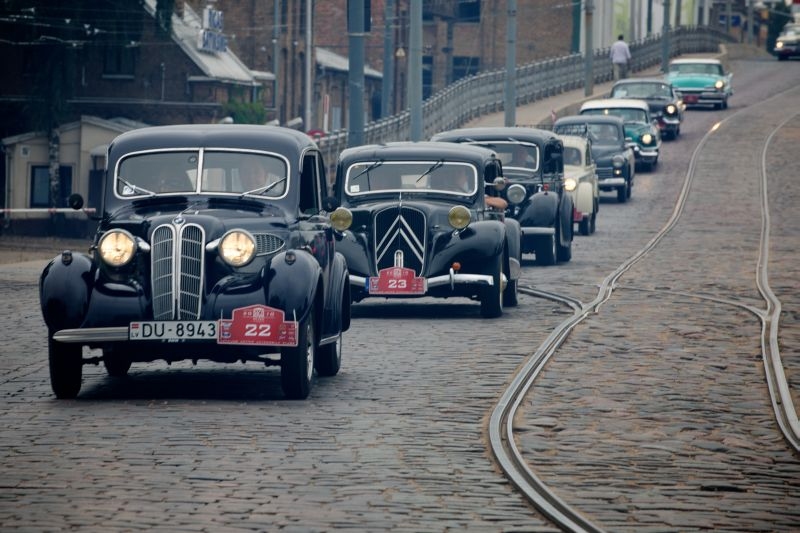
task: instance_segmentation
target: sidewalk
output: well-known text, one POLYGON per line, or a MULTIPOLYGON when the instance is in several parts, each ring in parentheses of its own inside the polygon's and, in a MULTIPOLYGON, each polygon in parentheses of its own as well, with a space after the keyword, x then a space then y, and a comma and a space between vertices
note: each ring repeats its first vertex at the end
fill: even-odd
MULTIPOLYGON (((516 125, 527 127, 543 127, 552 126, 554 114, 556 118, 577 114, 581 104, 587 100, 602 98, 609 94, 614 81, 610 81, 594 85, 592 94, 586 97, 584 88, 577 89, 537 101, 518 107, 516 111, 516 125)), ((735 44, 721 45, 720 53, 688 54, 680 57, 715 57, 720 59, 724 62, 729 58, 739 58, 759 55, 756 51, 748 49, 755 48, 751 45, 741 45, 735 44), (741 46, 748 48, 740 50, 741 46)), ((462 127, 482 127, 503 126, 505 118, 504 112, 498 112, 481 117, 467 123, 462 127)), ((662 77, 661 66, 657 65, 635 73, 630 77, 662 77)))

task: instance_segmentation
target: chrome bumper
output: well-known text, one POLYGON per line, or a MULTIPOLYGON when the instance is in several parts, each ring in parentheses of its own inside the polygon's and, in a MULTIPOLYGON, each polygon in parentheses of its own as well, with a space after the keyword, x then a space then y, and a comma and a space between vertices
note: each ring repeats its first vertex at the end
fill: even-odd
POLYGON ((555 235, 555 227, 520 227, 521 231, 523 235, 555 235))
POLYGON ((53 335, 53 340, 64 343, 83 343, 129 341, 129 328, 125 326, 122 327, 88 328, 70 329, 66 329, 58 331, 53 335))
POLYGON ((598 186, 601 188, 607 187, 611 187, 624 186, 626 183, 626 179, 622 177, 617 178, 609 178, 598 180, 598 186))
MULTIPOLYGON (((428 289, 433 287, 448 286, 452 289, 457 285, 464 284, 494 286, 493 276, 489 275, 471 274, 459 274, 450 268, 449 274, 426 278, 426 285, 428 289)), ((365 292, 368 292, 369 282, 369 278, 350 274, 349 279, 351 286, 358 287, 365 292)), ((502 276, 502 282, 504 285, 508 282, 504 273, 502 276)), ((393 295, 380 294, 374 296, 382 296, 389 297, 393 295)))

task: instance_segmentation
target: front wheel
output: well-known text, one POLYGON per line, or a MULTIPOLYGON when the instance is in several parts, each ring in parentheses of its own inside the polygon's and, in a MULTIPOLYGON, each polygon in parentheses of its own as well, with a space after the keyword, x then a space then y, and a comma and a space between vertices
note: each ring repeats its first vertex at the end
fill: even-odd
POLYGON ((629 197, 630 184, 627 181, 626 184, 618 188, 617 189, 617 199, 619 203, 625 203, 629 197))
POLYGON ((339 371, 341 366, 342 348, 342 333, 340 332, 337 340, 333 343, 326 344, 318 347, 314 364, 315 369, 318 375, 327 377, 336 375, 339 371))
POLYGON ((74 399, 80 391, 82 380, 82 346, 78 344, 66 344, 49 339, 48 348, 49 369, 52 389, 58 399, 74 399))
POLYGON ((518 305, 518 280, 513 280, 513 281, 509 279, 505 290, 503 293, 503 307, 514 307, 518 305))
POLYGON ((298 345, 294 347, 289 347, 281 349, 281 381, 282 389, 286 397, 290 399, 306 399, 310 393, 314 367, 315 351, 314 310, 313 306, 308 312, 307 318, 298 324, 298 345))
POLYGON ((591 233, 591 216, 584 216, 582 220, 579 223, 579 231, 581 235, 586 236, 591 233))
POLYGON ((481 307, 481 315, 485 318, 496 318, 502 315, 503 307, 502 268, 502 255, 497 258, 495 267, 492 274, 493 280, 493 285, 483 287, 480 301, 481 307))
POLYGON ((555 234, 538 238, 535 244, 535 256, 537 264, 544 266, 550 266, 555 264, 556 260, 556 240, 557 236, 555 234))

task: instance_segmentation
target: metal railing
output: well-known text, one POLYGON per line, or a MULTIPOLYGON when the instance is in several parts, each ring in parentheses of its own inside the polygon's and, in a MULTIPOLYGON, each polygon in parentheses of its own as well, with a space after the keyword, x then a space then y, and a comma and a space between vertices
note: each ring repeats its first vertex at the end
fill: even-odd
MULTIPOLYGON (((428 139, 435 133, 460 127, 472 120, 504 109, 505 68, 463 78, 440 90, 422 103, 423 127, 423 138, 428 139)), ((582 54, 571 54, 566 56, 549 59, 519 66, 516 73, 516 105, 523 105, 584 86, 585 78, 584 58, 582 54)), ((730 35, 705 26, 688 26, 671 30, 669 34, 670 57, 694 53, 718 51, 720 43, 734 41, 730 35)), ((365 144, 377 144, 395 141, 406 141, 410 139, 410 110, 405 110, 399 114, 368 123, 364 129, 365 144)), ((636 72, 658 65, 662 60, 662 40, 660 35, 630 43, 632 58, 630 72, 636 72)), ((324 137, 318 143, 328 165, 328 172, 335 172, 335 166, 339 153, 347 147, 348 131, 344 129, 335 131, 324 137)), ((595 50, 592 69, 595 83, 607 82, 614 77, 608 47, 595 50)))

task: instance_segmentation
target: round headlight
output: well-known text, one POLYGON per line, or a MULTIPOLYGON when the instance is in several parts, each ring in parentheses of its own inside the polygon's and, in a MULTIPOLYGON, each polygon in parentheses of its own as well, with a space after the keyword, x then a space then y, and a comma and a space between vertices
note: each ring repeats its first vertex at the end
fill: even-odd
POLYGON ((574 191, 577 186, 577 181, 573 178, 566 178, 564 184, 565 189, 568 191, 574 191))
POLYGON ((720 90, 723 89, 724 85, 725 85, 723 81, 721 80, 717 80, 714 85, 716 89, 720 90))
POLYGON ((612 166, 616 168, 620 168, 624 166, 625 160, 624 156, 619 155, 615 155, 612 159, 612 166))
POLYGON ((506 192, 506 197, 510 203, 515 204, 519 204, 525 200, 527 193, 525 187, 519 184, 512 184, 506 192))
POLYGON ((132 235, 126 231, 122 230, 113 230, 104 234, 101 238, 98 244, 98 248, 101 259, 107 264, 114 267, 120 267, 130 262, 136 251, 137 247, 134 239, 132 235))
POLYGON ((674 114, 676 113, 676 109, 675 105, 671 104, 669 104, 666 108, 666 112, 669 114, 674 114))
POLYGON ((777 41, 776 44, 776 48, 780 49, 784 47, 784 43, 781 41, 777 41))
POLYGON ((458 230, 465 228, 469 225, 471 216, 469 211, 465 206, 458 205, 451 208, 448 214, 448 221, 452 227, 458 230))
POLYGON ((330 216, 332 227, 337 231, 342 232, 348 229, 352 223, 352 214, 350 210, 339 206, 330 216))
POLYGON ((252 260, 255 255, 255 240, 252 235, 245 231, 241 230, 233 230, 226 234, 222 239, 219 246, 219 252, 222 259, 228 264, 234 267, 241 267, 246 265, 252 260))
POLYGON ((642 137, 642 142, 645 144, 651 144, 653 141, 653 137, 651 134, 647 133, 645 133, 642 137))

